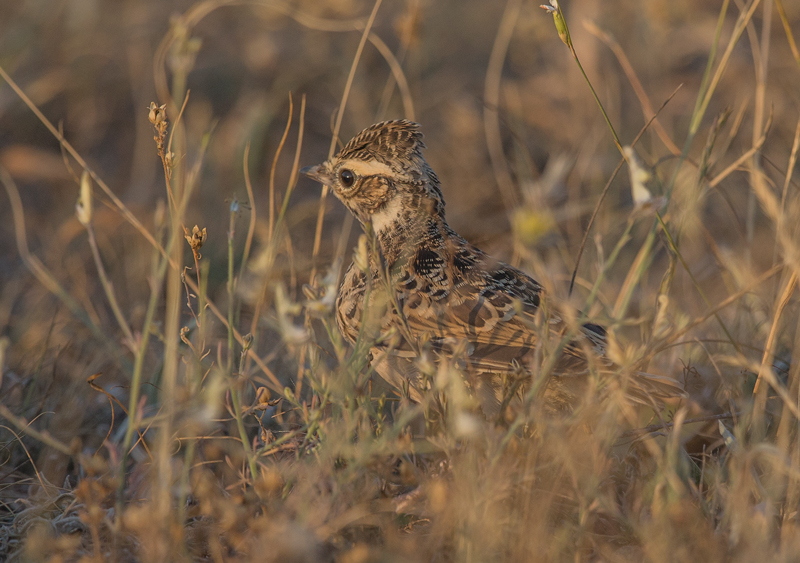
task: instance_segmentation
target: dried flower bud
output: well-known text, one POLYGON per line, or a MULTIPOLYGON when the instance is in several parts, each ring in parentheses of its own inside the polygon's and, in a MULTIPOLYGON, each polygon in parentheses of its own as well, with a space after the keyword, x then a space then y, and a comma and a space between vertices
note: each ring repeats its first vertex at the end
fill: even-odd
POLYGON ((634 212, 637 214, 645 214, 656 211, 665 203, 665 198, 661 197, 654 197, 645 185, 652 177, 649 171, 643 166, 635 152, 629 145, 623 148, 623 153, 628 164, 630 175, 632 197, 634 204, 634 212))
POLYGON ((562 11, 557 0, 550 0, 549 5, 540 5, 541 8, 545 10, 550 14, 552 14, 559 37, 565 45, 572 49, 571 37, 562 11))
POLYGON ((271 393, 269 389, 262 386, 257 389, 256 394, 256 402, 261 405, 269 403, 271 399, 271 393))
POLYGON ((185 231, 185 237, 191 248, 193 252, 197 252, 202 247, 205 242, 207 238, 207 229, 203 227, 202 232, 196 224, 193 228, 191 233, 189 233, 188 229, 184 229, 185 231))
POLYGON ((247 352, 250 348, 253 342, 253 336, 250 332, 242 337, 242 343, 243 347, 242 352, 243 353, 247 352))
POLYGON ((76 214, 79 221, 85 228, 91 223, 93 206, 91 178, 88 171, 84 170, 81 177, 79 198, 76 204, 76 214))
POLYGON ((154 102, 150 102, 148 119, 154 126, 158 126, 166 121, 166 104, 159 106, 154 102))

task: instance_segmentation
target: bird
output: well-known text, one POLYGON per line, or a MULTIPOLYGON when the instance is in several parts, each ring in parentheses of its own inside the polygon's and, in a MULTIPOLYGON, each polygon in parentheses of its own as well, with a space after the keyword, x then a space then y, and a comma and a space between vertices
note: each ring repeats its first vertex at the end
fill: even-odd
MULTIPOLYGON (((601 368, 613 376, 612 364, 605 355, 608 335, 601 325, 585 322, 566 337, 568 324, 553 312, 544 322, 542 309, 549 309, 542 285, 524 272, 490 256, 457 234, 446 221, 444 199, 439 178, 425 159, 423 135, 418 124, 404 119, 380 122, 361 131, 334 156, 318 165, 303 168, 300 173, 328 187, 374 238, 377 251, 355 259, 343 277, 335 303, 336 322, 343 337, 353 344, 369 335, 373 342, 370 352, 373 369, 395 389, 404 390, 413 401, 421 402, 426 386, 420 359, 431 357, 456 361, 465 376, 466 387, 476 398, 486 418, 500 417, 514 395, 522 397, 540 371, 543 338, 565 337, 543 390, 544 407, 549 413, 570 412, 576 406, 592 373, 601 368)), ((645 405, 684 394, 677 380, 663 376, 634 372, 625 385, 626 397, 645 405)))

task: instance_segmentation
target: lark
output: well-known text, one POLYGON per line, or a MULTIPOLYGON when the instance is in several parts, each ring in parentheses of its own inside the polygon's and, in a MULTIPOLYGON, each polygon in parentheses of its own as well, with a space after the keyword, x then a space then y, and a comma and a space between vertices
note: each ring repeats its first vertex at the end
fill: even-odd
MULTIPOLYGON (((422 353, 458 361, 466 382, 487 417, 497 416, 509 402, 509 394, 522 396, 538 377, 548 377, 542 386, 545 408, 557 412, 573 409, 591 375, 604 366, 609 378, 615 373, 605 356, 606 330, 595 324, 585 323, 561 346, 548 374, 541 373, 544 338, 557 342, 567 332, 567 324, 554 315, 542 321, 543 288, 537 281, 520 270, 492 258, 462 238, 446 222, 444 201, 439 179, 423 156, 425 146, 419 125, 405 119, 374 124, 355 136, 339 153, 324 163, 301 170, 305 175, 329 187, 369 233, 374 232, 380 255, 368 254, 367 264, 355 260, 346 272, 336 300, 336 319, 342 335, 353 344, 364 333, 371 307, 382 307, 373 336, 377 340, 371 351, 375 371, 397 389, 404 389, 418 402, 425 391, 419 358, 422 353), (388 298, 379 290, 388 286, 388 298), (391 333, 401 336, 393 339, 385 336, 391 333)), ((628 398, 646 403, 681 394, 680 386, 673 379, 635 372, 625 386, 628 398)))

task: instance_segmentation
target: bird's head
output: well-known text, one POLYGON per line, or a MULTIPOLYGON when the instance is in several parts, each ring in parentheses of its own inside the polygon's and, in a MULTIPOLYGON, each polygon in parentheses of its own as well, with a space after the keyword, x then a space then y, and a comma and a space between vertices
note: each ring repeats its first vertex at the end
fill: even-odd
POLYGON ((371 126, 355 136, 336 156, 318 165, 304 168, 300 172, 329 187, 362 224, 371 223, 376 233, 390 228, 399 221, 409 220, 416 214, 444 214, 444 204, 437 177, 423 157, 422 151, 425 147, 418 124, 407 120, 384 121, 371 126))

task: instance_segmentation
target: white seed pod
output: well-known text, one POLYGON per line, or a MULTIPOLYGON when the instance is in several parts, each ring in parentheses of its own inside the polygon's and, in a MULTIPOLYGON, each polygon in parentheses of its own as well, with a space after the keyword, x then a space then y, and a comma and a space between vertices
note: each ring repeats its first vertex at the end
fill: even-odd
POLYGON ((79 198, 76 204, 76 215, 79 221, 85 228, 91 223, 92 217, 93 204, 92 197, 92 188, 91 179, 88 171, 84 170, 81 178, 79 198))

